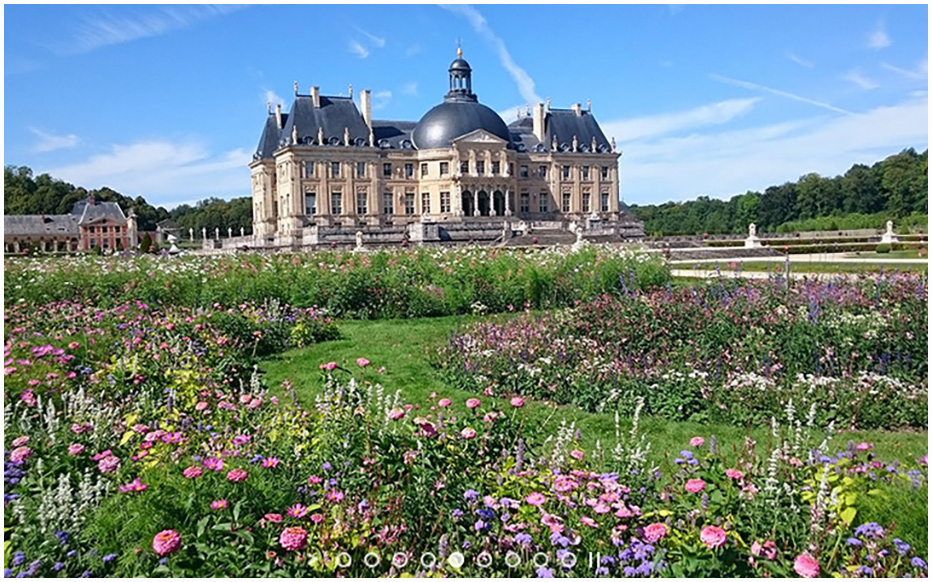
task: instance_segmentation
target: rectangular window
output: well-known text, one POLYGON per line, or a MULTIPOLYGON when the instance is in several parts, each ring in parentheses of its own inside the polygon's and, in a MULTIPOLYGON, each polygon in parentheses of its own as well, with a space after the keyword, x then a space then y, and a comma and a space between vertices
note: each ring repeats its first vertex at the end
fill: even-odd
POLYGON ((445 176, 449 174, 449 162, 440 162, 440 174, 441 176, 445 176))
POLYGON ((609 178, 609 167, 607 166, 602 166, 601 169, 601 176, 602 180, 608 180, 609 178))
POLYGON ((494 160, 491 164, 491 170, 493 175, 498 175, 500 172, 500 162, 494 160))
POLYGON ((366 215, 368 212, 368 197, 366 191, 357 191, 356 212, 359 216, 366 215))
POLYGON ((483 175, 485 172, 484 161, 477 161, 476 164, 476 173, 479 175, 483 175))
POLYGON ((430 196, 429 192, 423 192, 421 196, 421 214, 430 214, 430 196))
POLYGON ((582 202, 582 213, 586 213, 590 212, 590 204, 591 194, 588 192, 584 192, 582 202))
POLYGON ((305 178, 314 176, 314 162, 308 161, 303 162, 304 172, 304 176, 305 178))
POLYGON ((405 174, 406 178, 410 178, 414 176, 414 167, 413 163, 406 163, 405 166, 405 174))
POLYGON ((342 215, 342 192, 331 192, 331 215, 342 215))
POLYGON ((95 227, 91 226, 93 227, 89 227, 89 231, 90 233, 94 233, 95 231, 95 227))
POLYGON ((391 178, 392 174, 392 164, 390 163, 383 163, 383 177, 391 178))
POLYGON ((589 180, 589 166, 582 166, 582 179, 585 180, 589 180))
POLYGON ((543 165, 539 166, 538 171, 540 179, 546 179, 547 175, 547 166, 543 165))
POLYGON ((443 213, 447 213, 451 212, 451 203, 450 192, 445 191, 440 193, 440 211, 443 213))
POLYGON ((508 167, 509 169, 509 174, 510 176, 514 176, 514 165, 513 163, 509 163, 508 167))
POLYGON ((366 166, 367 166, 366 162, 357 162, 356 169, 356 178, 362 178, 366 177, 366 166))
POLYGON ((520 212, 525 214, 529 212, 530 203, 529 202, 529 194, 526 192, 522 192, 520 195, 520 212))
POLYGON ((528 177, 528 167, 524 165, 521 165, 519 169, 519 177, 522 179, 527 179, 528 177))
POLYGON ((469 172, 469 163, 468 161, 464 161, 460 163, 460 173, 464 175, 468 174, 469 172))
POLYGON ((316 193, 312 192, 305 192, 305 207, 307 215, 315 215, 317 210, 316 205, 316 193))
POLYGON ((117 226, 113 227, 115 233, 119 233, 121 227, 117 226))
POLYGON ((601 195, 601 212, 609 212, 609 193, 604 191, 601 195))
POLYGON ((414 193, 410 192, 405 194, 405 215, 411 215, 415 214, 415 197, 414 193))
POLYGON ((549 195, 545 192, 541 192, 539 196, 539 210, 541 213, 545 213, 549 212, 549 195))
POLYGON ((331 165, 331 177, 340 177, 341 173, 340 164, 340 162, 332 162, 331 165))
POLYGON ((428 175, 428 164, 426 163, 421 163, 420 168, 421 173, 421 177, 427 177, 428 175))
POLYGON ((567 213, 571 212, 571 192, 563 192, 562 197, 562 212, 567 213))
POLYGON ((109 247, 109 239, 103 239, 102 241, 104 249, 109 247))
POLYGON ((570 166, 566 165, 562 166, 562 175, 564 180, 568 180, 570 177, 570 166))
POLYGON ((383 194, 383 215, 393 215, 394 213, 393 196, 391 192, 387 192, 383 194))
POLYGON ((90 241, 90 247, 95 247, 97 246, 95 238, 91 238, 90 241))

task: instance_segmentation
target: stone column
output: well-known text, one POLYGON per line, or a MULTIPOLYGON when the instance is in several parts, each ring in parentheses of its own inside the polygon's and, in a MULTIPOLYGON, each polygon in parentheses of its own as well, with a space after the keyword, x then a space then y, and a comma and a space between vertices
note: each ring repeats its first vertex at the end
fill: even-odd
POLYGON ((479 201, 478 193, 479 189, 478 187, 473 191, 474 205, 474 211, 473 216, 480 216, 479 201))
POLYGON ((504 191, 505 201, 505 217, 512 216, 512 215, 511 192, 509 188, 504 191))
POLYGON ((202 227, 202 240, 206 241, 207 239, 207 231, 206 227, 202 227))

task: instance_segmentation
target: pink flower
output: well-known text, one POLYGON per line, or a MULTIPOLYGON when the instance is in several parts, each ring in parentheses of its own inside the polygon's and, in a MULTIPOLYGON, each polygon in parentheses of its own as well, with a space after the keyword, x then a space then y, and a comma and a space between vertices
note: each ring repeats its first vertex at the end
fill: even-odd
POLYGON ((769 560, 773 560, 776 558, 777 550, 775 542, 771 541, 765 541, 763 545, 756 541, 751 545, 751 553, 755 556, 763 556, 769 560))
POLYGON ((533 492, 524 499, 529 504, 533 506, 540 506, 545 502, 546 498, 542 493, 538 492, 533 492))
MULTIPOLYGON (((865 451, 870 450, 874 447, 874 443, 861 442, 856 446, 856 450, 861 451, 865 451)), ((815 567, 818 567, 817 563, 815 567)))
POLYGON ((664 538, 668 531, 666 525, 662 523, 653 523, 644 528, 644 540, 650 543, 655 543, 664 538))
POLYGON ((299 518, 304 517, 309 511, 308 507, 301 504, 295 504, 286 511, 287 514, 292 517, 299 518))
POLYGON ((591 518, 587 516, 582 516, 580 519, 581 523, 590 527, 597 528, 599 527, 597 522, 591 518))
POLYGON ((524 399, 519 396, 515 396, 511 398, 510 403, 512 407, 518 408, 523 407, 525 403, 524 399))
POLYGON ((178 550, 181 544, 181 537, 179 533, 174 530, 169 529, 161 532, 153 538, 152 547, 155 552, 160 556, 165 556, 178 550))
POLYGON ((572 457, 578 460, 583 460, 584 456, 584 452, 578 449, 574 449, 569 453, 571 457, 572 457))
POLYGON ((210 405, 206 402, 204 401, 200 401, 196 403, 195 408, 198 411, 202 411, 206 409, 210 405))
POLYGON ((320 484, 322 482, 322 478, 318 476, 314 475, 313 475, 308 478, 308 483, 312 485, 320 484))
POLYGON ((224 465, 223 460, 215 457, 208 457, 202 461, 202 466, 207 469, 215 471, 221 471, 224 465))
POLYGON ((700 539, 708 548, 712 549, 720 547, 727 541, 727 534, 724 529, 716 526, 707 526, 700 531, 700 539))
POLYGON ((318 513, 315 513, 310 516, 311 521, 315 524, 317 524, 321 523, 325 519, 323 515, 318 513))
POLYGON ((225 509, 228 505, 228 501, 223 499, 212 501, 209 508, 216 510, 225 509))
POLYGON ((16 463, 20 463, 25 461, 31 456, 33 451, 28 447, 22 446, 15 449, 9 454, 9 458, 11 462, 16 463))
POLYGON ((577 488, 579 484, 571 477, 566 475, 560 475, 555 480, 553 486, 553 490, 563 493, 577 488))
POLYGON ((466 401, 466 406, 471 409, 474 409, 480 406, 481 404, 480 400, 475 398, 471 398, 466 401))
POLYGON ((77 456, 82 454, 86 449, 84 445, 78 443, 74 443, 68 446, 68 453, 73 456, 77 456))
POLYGON ((364 368, 370 365, 370 361, 365 358, 361 357, 356 360, 357 365, 364 368))
POLYGON ((285 529, 280 536, 280 544, 287 550, 294 551, 299 550, 305 547, 307 539, 307 533, 302 527, 294 526, 285 529))
POLYGON ((272 513, 268 513, 263 517, 270 522, 274 523, 278 523, 284 520, 282 514, 272 513))
POLYGON ((119 491, 124 493, 133 492, 139 492, 143 491, 147 489, 147 485, 142 483, 140 478, 138 477, 131 482, 125 485, 119 486, 119 491))
POLYGON ((76 349, 81 345, 77 342, 70 342, 68 345, 69 348, 73 350, 74 349, 76 349))
POLYGON ((700 492, 704 490, 706 485, 704 481, 700 479, 689 479, 685 485, 685 490, 691 493, 696 493, 700 492))
POLYGON ((187 467, 183 472, 183 477, 190 479, 195 479, 203 474, 203 469, 199 467, 195 466, 187 467))
POLYGON ((464 439, 469 440, 475 438, 476 434, 477 434, 475 430, 469 427, 467 427, 462 430, 460 434, 464 439))
POLYGON ((726 469, 725 473, 728 477, 732 479, 739 480, 744 478, 744 473, 737 469, 726 469))
POLYGON ((265 468, 272 468, 277 467, 280 462, 280 459, 274 457, 270 457, 262 460, 262 466, 265 468))
POLYGON ((227 479, 234 482, 239 482, 247 479, 248 475, 246 471, 242 469, 235 469, 227 472, 227 479))
POLYGON ((24 445, 28 443, 30 439, 30 436, 23 435, 13 440, 11 444, 14 447, 19 447, 24 445))
POLYGON ((818 561, 812 556, 807 551, 797 556, 794 562, 794 569, 796 573, 805 578, 813 578, 818 577, 820 573, 820 569, 818 561))
POLYGON ((404 417, 405 413, 404 409, 396 407, 390 410, 388 414, 389 419, 394 420, 398 420, 404 417))
POLYGON ((696 436, 698 437, 693 437, 689 442, 690 446, 696 447, 700 447, 704 445, 705 441, 703 437, 702 437, 696 436))
POLYGON ((323 370, 332 371, 338 367, 338 364, 335 362, 328 362, 330 363, 321 364, 319 369, 323 370))
POLYGON ((339 503, 344 498, 344 494, 342 492, 334 490, 329 490, 326 495, 328 500, 334 503, 339 503))
POLYGON ((110 473, 114 472, 119 468, 120 464, 120 460, 117 456, 109 455, 99 460, 98 465, 99 470, 103 473, 110 473))
POLYGON ((438 401, 438 406, 445 408, 445 407, 449 407, 452 403, 451 399, 447 398, 442 398, 442 399, 438 401))

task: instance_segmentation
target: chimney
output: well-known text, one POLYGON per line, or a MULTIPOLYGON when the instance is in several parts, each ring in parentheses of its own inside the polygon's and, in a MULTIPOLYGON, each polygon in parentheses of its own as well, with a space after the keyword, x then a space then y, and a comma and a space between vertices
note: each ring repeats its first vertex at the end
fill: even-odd
POLYGON ((577 103, 573 103, 572 109, 577 116, 581 116, 582 115, 581 104, 577 103))
POLYGON ((275 113, 277 124, 279 130, 283 128, 282 114, 281 109, 281 104, 276 104, 275 109, 275 113))
POLYGON ((320 108, 320 92, 318 86, 312 86, 311 89, 311 96, 314 108, 320 108))
POLYGON ((545 111, 543 103, 539 103, 534 106, 533 113, 533 133, 541 143, 546 143, 545 128, 545 111))
POLYGON ((371 129, 372 125, 371 98, 371 91, 368 89, 363 89, 360 94, 360 107, 363 118, 367 126, 371 129))

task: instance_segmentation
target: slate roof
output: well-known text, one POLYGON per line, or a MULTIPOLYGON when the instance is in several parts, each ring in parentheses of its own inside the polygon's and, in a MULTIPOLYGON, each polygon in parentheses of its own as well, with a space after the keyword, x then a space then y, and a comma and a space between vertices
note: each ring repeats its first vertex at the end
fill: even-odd
POLYGON ((417 123, 409 121, 373 120, 373 132, 377 146, 383 149, 414 149, 412 135, 417 123))
POLYGON ((336 97, 320 96, 320 107, 316 109, 310 96, 297 95, 284 125, 279 142, 279 147, 290 144, 293 126, 297 125, 299 142, 318 145, 318 128, 322 128, 324 140, 331 145, 344 145, 344 130, 348 127, 351 143, 358 146, 369 146, 369 129, 351 97, 336 97))
POLYGON ((126 222, 127 218, 117 203, 113 202, 97 202, 94 204, 85 204, 84 209, 77 224, 81 225, 90 224, 105 219, 121 222, 126 222))
MULTIPOLYGON (((281 132, 278 127, 275 113, 270 113, 267 117, 266 122, 256 152, 253 157, 254 160, 263 159, 269 159, 273 158, 273 154, 279 147, 279 143, 281 136, 281 132)), ((282 113, 283 122, 287 120, 288 114, 282 113)))
MULTIPOLYGON (((611 146, 591 112, 583 110, 579 116, 571 109, 555 109, 551 108, 545 116, 545 134, 557 137, 559 151, 571 152, 573 136, 577 137, 579 152, 589 152, 593 135, 596 140, 596 150, 601 153, 608 153, 612 151, 611 146)), ((512 135, 512 139, 519 151, 550 151, 552 143, 541 143, 533 133, 533 117, 524 117, 511 123, 508 127, 512 135)))
POLYGON ((64 235, 77 236, 79 232, 78 226, 79 216, 71 214, 65 215, 4 215, 4 236, 31 236, 54 235, 64 235))

